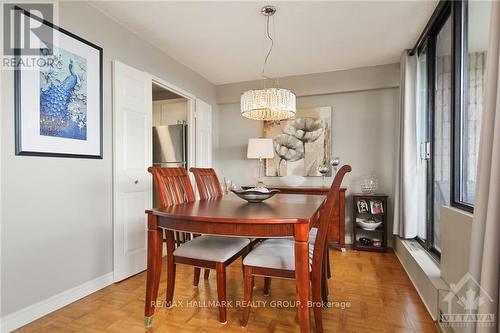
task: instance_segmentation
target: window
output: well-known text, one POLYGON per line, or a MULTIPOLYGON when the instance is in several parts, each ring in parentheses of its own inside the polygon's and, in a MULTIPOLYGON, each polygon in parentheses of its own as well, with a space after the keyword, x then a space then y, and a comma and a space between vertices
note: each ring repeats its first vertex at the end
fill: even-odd
MULTIPOLYGON (((423 47, 417 59, 417 95, 416 102, 417 142, 421 143, 419 151, 420 151, 420 160, 417 160, 418 179, 418 186, 417 191, 422 194, 427 192, 426 187, 425 175, 427 174, 427 144, 429 135, 428 134, 428 114, 427 112, 428 102, 427 62, 427 49, 423 47)), ((418 200, 417 219, 419 222, 417 233, 418 238, 425 240, 427 237, 427 223, 420 223, 426 221, 426 200, 424 195, 420 195, 418 200)))
POLYGON ((480 128, 484 93, 486 60, 489 37, 489 21, 491 6, 491 2, 475 1, 469 2, 465 1, 457 12, 464 18, 461 23, 461 43, 457 43, 457 52, 460 56, 457 62, 460 67, 460 71, 456 81, 462 88, 457 97, 461 101, 457 105, 455 118, 456 122, 454 137, 456 143, 455 148, 457 152, 454 156, 455 183, 453 196, 455 205, 471 211, 474 204, 480 128))
POLYGON ((426 27, 417 44, 417 121, 418 125, 417 136, 421 143, 420 152, 422 161, 426 164, 427 179, 426 186, 418 188, 427 193, 427 199, 425 204, 426 224, 418 227, 418 239, 430 250, 439 255, 441 243, 441 210, 443 206, 452 205, 462 209, 472 211, 474 203, 480 127, 484 92, 484 77, 486 64, 491 2, 487 1, 441 1, 426 27))
POLYGON ((433 194, 432 198, 433 216, 432 244, 437 251, 440 251, 441 229, 441 208, 445 205, 450 205, 451 164, 451 101, 452 97, 451 84, 451 59, 452 39, 451 18, 449 15, 444 24, 437 32, 435 40, 435 47, 433 84, 434 90, 433 124, 433 131, 431 155, 432 167, 433 171, 432 178, 432 186, 433 194))

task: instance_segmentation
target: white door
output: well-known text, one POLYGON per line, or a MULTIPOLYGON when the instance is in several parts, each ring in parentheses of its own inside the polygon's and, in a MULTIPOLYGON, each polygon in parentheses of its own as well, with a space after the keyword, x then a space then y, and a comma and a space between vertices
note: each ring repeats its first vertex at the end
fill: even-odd
POLYGON ((113 72, 114 152, 114 281, 119 281, 146 269, 147 247, 146 217, 145 210, 152 207, 152 179, 146 168, 152 165, 152 79, 150 75, 114 60, 113 72))
POLYGON ((195 124, 195 137, 196 143, 195 147, 196 157, 196 167, 212 167, 212 110, 209 104, 199 99, 196 99, 195 124))

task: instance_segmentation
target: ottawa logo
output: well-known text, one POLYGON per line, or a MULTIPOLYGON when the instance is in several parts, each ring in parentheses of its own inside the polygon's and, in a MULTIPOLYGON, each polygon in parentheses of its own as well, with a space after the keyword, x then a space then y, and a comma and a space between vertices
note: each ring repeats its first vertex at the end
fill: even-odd
POLYGON ((447 312, 441 314, 440 321, 444 324, 448 326, 470 327, 477 326, 491 326, 495 325, 495 315, 492 313, 482 313, 481 306, 494 302, 491 297, 473 277, 470 273, 466 273, 458 283, 449 285, 451 289, 442 300, 447 303, 447 312), (461 306, 465 311, 460 311, 461 306))

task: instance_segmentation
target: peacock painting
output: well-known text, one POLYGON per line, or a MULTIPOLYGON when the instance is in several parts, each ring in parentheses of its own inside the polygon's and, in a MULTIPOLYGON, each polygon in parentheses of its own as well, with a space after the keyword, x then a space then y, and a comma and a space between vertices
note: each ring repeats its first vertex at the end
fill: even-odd
POLYGON ((87 140, 87 96, 86 73, 86 59, 61 48, 53 47, 50 57, 53 57, 52 61, 46 62, 51 65, 42 67, 40 71, 40 135, 81 140, 87 140))

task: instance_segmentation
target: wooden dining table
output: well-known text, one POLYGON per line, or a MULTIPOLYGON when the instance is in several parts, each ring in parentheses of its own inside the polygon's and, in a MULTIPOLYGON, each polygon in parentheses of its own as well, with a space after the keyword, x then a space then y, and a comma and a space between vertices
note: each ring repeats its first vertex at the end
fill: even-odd
POLYGON ((208 234, 241 237, 262 238, 276 238, 292 236, 294 238, 295 274, 297 289, 297 304, 298 318, 301 332, 310 332, 310 319, 309 302, 310 298, 309 285, 309 230, 314 225, 319 209, 326 197, 319 195, 293 194, 277 194, 263 203, 248 203, 235 195, 231 193, 219 198, 207 200, 202 200, 171 206, 164 208, 147 210, 148 220, 148 238, 147 281, 145 303, 145 322, 147 326, 151 326, 156 304, 160 304, 157 300, 162 264, 163 228, 168 232, 181 231, 199 234, 208 234))
MULTIPOLYGON (((328 232, 328 241, 331 247, 345 252, 345 201, 347 188, 341 186, 339 193, 339 205, 338 214, 334 217, 334 221, 330 224, 328 232)), ((280 191, 280 193, 291 194, 301 194, 322 195, 326 196, 330 190, 330 186, 300 186, 270 185, 265 185, 269 189, 275 189, 280 191)), ((256 187, 247 185, 248 186, 242 186, 243 189, 248 189, 254 187, 256 187)))

